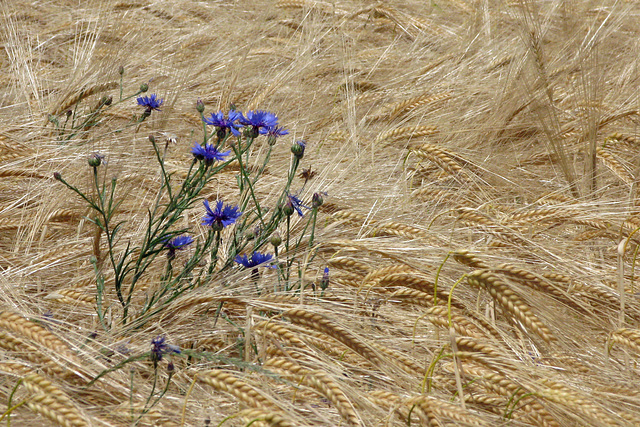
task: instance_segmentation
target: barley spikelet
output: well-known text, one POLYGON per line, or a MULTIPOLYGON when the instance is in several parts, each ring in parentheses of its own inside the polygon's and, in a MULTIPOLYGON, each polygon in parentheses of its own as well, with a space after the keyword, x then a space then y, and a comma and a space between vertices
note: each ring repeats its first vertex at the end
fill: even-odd
POLYGON ((471 285, 485 288, 494 299, 508 312, 512 314, 521 322, 547 342, 555 341, 555 338, 551 332, 533 313, 530 307, 523 302, 519 295, 512 290, 508 285, 492 273, 482 270, 476 270, 467 276, 467 282, 471 285))
MULTIPOLYGON (((479 338, 485 337, 485 335, 478 327, 465 317, 456 313, 452 312, 451 317, 451 323, 457 334, 464 336, 479 338)), ((443 305, 442 305, 429 308, 426 313, 429 321, 435 325, 447 329, 449 328, 449 317, 448 308, 443 305)))
POLYGON ((281 415, 275 412, 271 412, 258 409, 245 409, 237 414, 238 416, 248 420, 251 425, 255 425, 255 422, 262 421, 273 427, 294 427, 298 425, 286 419, 281 415))
POLYGON ((418 405, 428 417, 430 426, 441 426, 440 419, 445 419, 455 421, 457 425, 480 426, 485 426, 487 422, 484 422, 476 416, 449 402, 438 399, 431 396, 419 396, 405 400, 405 405, 418 405))
POLYGON ((381 234, 387 234, 394 235, 411 239, 428 238, 428 233, 421 229, 408 225, 395 222, 387 222, 376 227, 374 232, 381 234))
POLYGON ((83 418, 79 418, 76 413, 75 408, 71 408, 61 403, 54 398, 45 394, 37 394, 32 396, 26 401, 26 405, 33 411, 42 415, 59 425, 65 427, 79 427, 90 426, 83 418))
POLYGON ((452 155, 444 150, 433 144, 424 144, 418 149, 412 150, 413 153, 424 159, 430 160, 446 172, 453 175, 463 174, 463 167, 455 160, 454 160, 452 155))
POLYGON ((421 106, 430 104, 445 100, 451 97, 451 93, 446 92, 435 94, 436 95, 424 94, 417 96, 398 102, 384 106, 374 115, 366 118, 371 121, 387 118, 392 120, 404 114, 421 106))
POLYGON ((341 257, 339 258, 331 258, 328 262, 329 266, 350 272, 357 275, 362 275, 366 274, 371 269, 368 265, 349 257, 341 257))
MULTIPOLYGON (((402 286, 417 290, 429 294, 434 295, 434 283, 424 276, 410 273, 393 273, 382 277, 378 280, 376 286, 384 288, 388 286, 402 286)), ((441 304, 446 305, 449 297, 448 293, 438 289, 436 296, 441 304)), ((453 298, 452 301, 452 306, 463 309, 464 307, 457 299, 453 298)))
POLYGON ((305 343, 301 340, 291 331, 282 325, 272 321, 264 321, 259 323, 254 326, 254 332, 260 334, 260 333, 267 334, 281 338, 282 338, 291 345, 298 347, 306 347, 305 343))
MULTIPOLYGON (((519 410, 526 412, 527 416, 532 418, 536 421, 536 425, 552 427, 560 427, 560 425, 543 406, 542 404, 532 398, 524 395, 530 395, 530 391, 522 385, 514 382, 500 373, 489 370, 485 367, 481 367, 475 364, 465 363, 463 369, 465 374, 475 379, 475 383, 509 399, 520 398, 519 410)), ((450 371, 454 369, 452 365, 445 365, 445 368, 450 371)))
POLYGON ((413 269, 405 264, 397 264, 379 268, 369 271, 366 275, 362 280, 363 285, 374 284, 378 282, 382 278, 390 274, 408 272, 413 271, 413 269))
POLYGON ((406 303, 413 304, 429 308, 434 306, 434 301, 433 294, 420 291, 412 289, 399 289, 391 294, 388 298, 389 301, 402 303, 406 303))
POLYGON ((340 220, 344 220, 351 223, 358 225, 362 224, 367 220, 367 216, 352 211, 344 210, 339 210, 341 211, 334 212, 331 216, 336 219, 340 220))
POLYGON ((329 399, 336 408, 341 416, 349 425, 358 426, 362 424, 352 404, 336 382, 328 375, 324 372, 319 370, 308 370, 292 361, 280 358, 273 358, 265 362, 265 368, 284 372, 295 376, 297 382, 301 382, 306 385, 316 390, 329 399))
POLYGON ((38 395, 44 395, 48 399, 41 399, 36 398, 35 400, 45 406, 47 406, 55 417, 44 414, 61 425, 80 426, 88 426, 87 420, 87 416, 80 411, 69 397, 58 387, 48 380, 35 373, 32 373, 23 378, 24 384, 28 390, 38 395))
POLYGON ((523 284, 546 294, 551 295, 564 302, 573 304, 571 298, 564 292, 545 280, 544 277, 535 275, 530 272, 512 265, 504 263, 497 266, 494 270, 499 273, 509 276, 517 280, 523 284))
POLYGON ((304 0, 280 0, 275 3, 275 7, 284 8, 300 8, 318 11, 326 13, 331 13, 332 9, 332 5, 330 4, 321 2, 304 0))
POLYGON ((379 359, 376 353, 367 345, 348 331, 332 322, 323 316, 319 314, 300 309, 294 309, 283 312, 283 316, 289 319, 294 323, 315 330, 319 331, 335 339, 353 350, 369 361, 375 364, 379 359))
POLYGON ((597 157, 602 160, 603 164, 608 168, 617 176, 624 182, 629 185, 633 185, 635 180, 633 176, 615 157, 615 156, 608 151, 604 148, 598 147, 596 149, 597 157))
POLYGON ((418 137, 432 135, 438 132, 437 127, 432 125, 431 126, 421 125, 416 126, 412 126, 404 127, 393 129, 389 131, 383 132, 378 135, 374 141, 374 143, 379 143, 383 141, 395 141, 401 139, 417 138, 418 137))
POLYGON ((616 343, 620 344, 637 352, 640 353, 640 330, 626 328, 622 328, 615 331, 611 334, 611 340, 616 343))
POLYGON ((249 406, 256 408, 269 409, 278 409, 276 405, 248 384, 229 373, 218 369, 197 374, 197 380, 205 383, 220 391, 230 394, 249 406))
POLYGON ((17 333, 34 341, 53 351, 53 352, 70 360, 74 360, 75 358, 69 347, 56 336, 45 328, 14 313, 4 311, 0 313, 0 327, 17 333))
POLYGON ((74 304, 78 304, 78 303, 91 306, 95 304, 96 299, 95 295, 91 295, 86 291, 79 291, 75 289, 71 288, 70 288, 60 290, 55 292, 63 298, 58 299, 59 302, 74 304))
POLYGON ((391 360, 404 371, 414 376, 420 376, 424 374, 424 368, 416 363, 411 359, 407 357, 403 354, 375 342, 371 342, 370 345, 374 348, 380 352, 385 354, 391 360))
POLYGON ((37 348, 15 336, 3 331, 0 331, 0 347, 9 352, 14 353, 16 357, 29 361, 49 375, 62 377, 67 376, 69 372, 43 352, 37 348))
POLYGON ((39 173, 31 169, 12 169, 4 168, 0 170, 0 177, 18 177, 31 178, 44 179, 48 179, 49 177, 39 173))
POLYGON ((83 89, 79 92, 72 96, 63 103, 56 108, 52 114, 57 115, 67 110, 84 99, 92 95, 119 87, 119 82, 106 82, 108 83, 97 84, 83 89))
POLYGON ((478 269, 487 269, 490 267, 475 255, 471 253, 467 250, 459 250, 453 253, 453 258, 458 262, 465 265, 478 269))

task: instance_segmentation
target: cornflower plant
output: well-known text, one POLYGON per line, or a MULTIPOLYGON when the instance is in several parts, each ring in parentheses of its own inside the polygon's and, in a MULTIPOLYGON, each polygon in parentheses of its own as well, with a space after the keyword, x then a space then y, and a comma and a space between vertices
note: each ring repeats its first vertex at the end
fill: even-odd
MULTIPOLYGON (((104 171, 105 155, 93 153, 88 161, 93 177, 91 191, 85 191, 66 181, 59 172, 54 177, 84 200, 92 209, 93 214, 89 219, 106 237, 106 260, 113 274, 113 290, 122 309, 121 324, 138 329, 184 292, 197 287, 210 285, 213 279, 237 265, 251 270, 253 279, 259 278, 258 267, 273 259, 280 280, 285 280, 285 290, 292 289, 289 272, 295 261, 295 250, 303 245, 306 231, 311 227, 308 247, 312 249, 318 207, 322 204, 322 197, 315 193, 310 207, 303 204, 300 198, 290 192, 294 177, 304 155, 306 144, 300 140, 291 145, 292 159, 287 178, 274 207, 265 206, 257 195, 256 186, 270 160, 273 147, 279 138, 288 134, 287 130, 279 126, 277 116, 270 112, 259 110, 242 113, 233 108, 227 113, 220 111, 205 117, 205 104, 198 100, 196 107, 203 124, 203 138, 191 147, 192 160, 184 179, 180 183, 166 170, 164 160, 167 148, 162 152, 153 136, 149 137, 160 172, 160 186, 153 204, 149 207, 144 235, 119 244, 125 221, 116 222, 115 216, 122 199, 117 196, 119 188, 116 177, 108 180, 104 171), (201 190, 232 162, 238 162, 239 172, 236 176, 238 195, 236 202, 219 199, 214 204, 200 197, 201 190), (137 288, 161 254, 166 254, 166 266, 158 288, 147 295, 142 307, 132 307, 137 288), (197 238, 193 230, 178 225, 185 212, 198 206, 205 209, 201 224, 206 230, 203 238, 197 238), (291 216, 295 210, 301 218, 304 209, 312 211, 296 244, 291 244, 291 216), (266 137, 267 151, 260 166, 251 166, 252 145, 259 137, 266 137), (275 236, 279 238, 278 227, 286 221, 286 262, 280 266, 275 236), (179 251, 189 253, 179 269, 173 267, 179 251), (270 243, 274 246, 276 256, 264 252, 263 248, 270 243)), ((109 329, 104 313, 106 280, 100 255, 92 258, 97 284, 97 315, 104 328, 109 329)), ((137 105, 145 108, 137 124, 161 108, 163 101, 155 94, 137 98, 137 105)))

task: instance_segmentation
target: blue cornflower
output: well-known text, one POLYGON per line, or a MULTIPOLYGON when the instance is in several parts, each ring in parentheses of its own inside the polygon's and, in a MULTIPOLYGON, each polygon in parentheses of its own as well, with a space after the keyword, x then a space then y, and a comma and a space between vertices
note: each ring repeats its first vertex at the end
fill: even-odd
POLYGON ((293 214, 294 209, 300 217, 304 216, 303 211, 302 213, 302 208, 311 209, 310 207, 303 205, 301 200, 295 195, 289 193, 287 202, 285 204, 284 211, 287 216, 293 214))
POLYGON ((242 214, 237 206, 223 206, 223 201, 218 199, 215 210, 211 209, 208 201, 204 200, 204 205, 207 212, 203 218, 202 224, 213 228, 214 230, 219 231, 225 227, 234 223, 242 214))
POLYGON ((258 131, 262 134, 267 135, 267 140, 268 144, 272 146, 275 145, 276 141, 278 137, 283 136, 289 134, 288 130, 278 126, 271 126, 267 128, 262 128, 258 131))
POLYGON ((230 130, 234 136, 240 136, 239 127, 242 127, 242 124, 234 123, 242 117, 241 113, 234 110, 230 110, 228 116, 225 120, 224 114, 221 110, 217 113, 211 113, 210 118, 203 120, 206 124, 218 127, 219 132, 224 132, 222 139, 226 135, 226 131, 230 130))
POLYGON ((246 126, 252 126, 256 133, 263 128, 268 128, 277 126, 278 122, 278 117, 274 114, 266 111, 260 110, 254 111, 247 111, 246 116, 242 116, 239 120, 240 123, 246 126))
POLYGON ((327 267, 325 267, 322 278, 320 282, 320 286, 323 291, 327 289, 330 283, 329 276, 329 268, 327 267))
POLYGON ((216 161, 220 161, 224 160, 224 157, 230 154, 230 151, 222 152, 218 151, 217 147, 211 144, 206 144, 204 147, 196 142, 194 146, 191 151, 195 158, 199 160, 204 160, 207 164, 211 164, 216 161))
MULTIPOLYGON (((258 252, 253 252, 249 258, 247 255, 237 255, 234 259, 235 262, 247 268, 251 268, 256 267, 267 262, 271 261, 274 256, 270 254, 266 254, 258 252)), ((274 267, 273 265, 269 267, 274 267)))
POLYGON ((158 336, 152 340, 151 357, 152 361, 156 364, 161 361, 164 355, 171 353, 175 353, 179 354, 181 351, 178 346, 167 344, 165 336, 158 336))
POLYGON ((194 240, 191 236, 185 235, 177 236, 170 240, 165 241, 164 245, 168 250, 168 258, 174 259, 176 250, 181 250, 185 249, 188 245, 192 244, 194 240))
POLYGON ((138 97, 137 100, 138 105, 146 107, 146 110, 149 114, 153 110, 161 111, 159 107, 163 104, 163 99, 157 98, 156 94, 151 94, 150 96, 138 97))

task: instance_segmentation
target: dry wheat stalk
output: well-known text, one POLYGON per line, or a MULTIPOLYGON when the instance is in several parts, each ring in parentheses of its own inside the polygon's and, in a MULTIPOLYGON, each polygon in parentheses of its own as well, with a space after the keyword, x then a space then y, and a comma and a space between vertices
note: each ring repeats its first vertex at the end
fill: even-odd
POLYGON ((224 371, 216 369, 204 372, 197 373, 197 380, 205 383, 220 391, 230 394, 251 407, 265 409, 278 409, 277 405, 268 398, 254 389, 250 385, 229 373, 224 371))
POLYGON ((629 185, 633 185, 635 180, 631 172, 630 172, 616 159, 614 155, 604 148, 598 147, 596 149, 597 157, 602 160, 603 164, 613 172, 619 178, 624 182, 629 185))
POLYGON ((622 328, 615 331, 611 334, 611 340, 616 343, 621 344, 639 353, 640 353, 640 330, 626 328, 622 328))
POLYGON ((471 285, 485 288, 494 299, 508 312, 547 342, 556 340, 552 333, 538 318, 516 292, 515 292, 505 283, 492 273, 484 270, 476 270, 467 276, 467 282, 471 285))
POLYGON ((273 358, 264 363, 265 368, 279 371, 294 375, 297 382, 302 383, 318 391, 332 402, 342 417, 349 425, 358 426, 362 424, 352 404, 340 387, 328 374, 320 370, 308 370, 290 360, 279 358, 273 358))
POLYGON ((294 323, 323 333, 335 339, 350 348, 375 365, 379 360, 378 355, 365 343, 344 328, 339 326, 325 317, 319 314, 310 312, 302 309, 292 309, 283 313, 283 316, 287 318, 294 323))
POLYGON ((386 140, 395 141, 401 139, 417 138, 418 137, 432 135, 438 132, 437 126, 429 125, 419 125, 415 126, 410 126, 397 128, 381 133, 375 138, 374 143, 379 143, 386 140))
POLYGON ((290 421, 285 418, 280 414, 275 412, 271 412, 259 409, 247 409, 240 411, 237 415, 250 421, 250 425, 254 425, 256 421, 262 421, 273 427, 294 427, 298 425, 290 421))
POLYGON ((88 87, 84 88, 74 95, 69 98, 56 108, 52 114, 57 115, 67 110, 84 99, 92 95, 119 87, 119 82, 108 82, 106 83, 98 84, 88 87))

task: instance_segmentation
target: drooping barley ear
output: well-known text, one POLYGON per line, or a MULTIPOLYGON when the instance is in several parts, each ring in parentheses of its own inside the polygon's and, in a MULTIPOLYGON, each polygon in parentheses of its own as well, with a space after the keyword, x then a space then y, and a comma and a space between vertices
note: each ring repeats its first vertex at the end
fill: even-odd
POLYGON ((556 339, 550 330, 544 325, 532 311, 530 307, 522 300, 520 296, 494 274, 485 270, 476 270, 468 275, 466 280, 470 285, 481 287, 488 291, 492 298, 502 306, 506 311, 510 313, 519 321, 534 332, 548 343, 556 339))
MULTIPOLYGON (((456 332, 458 334, 462 336, 480 338, 486 337, 483 331, 478 328, 474 323, 467 318, 459 314, 452 310, 451 317, 451 324, 456 332)), ((440 305, 429 308, 426 313, 428 320, 435 325, 444 328, 446 331, 450 327, 449 322, 449 311, 446 305, 440 305)))
POLYGON ((296 424, 290 421, 285 418, 280 414, 276 412, 271 412, 259 409, 246 409, 241 411, 236 415, 249 421, 247 425, 257 425, 256 422, 261 421, 267 424, 272 427, 296 427, 296 424))
POLYGON ((72 375, 64 366, 50 358, 47 354, 36 347, 13 335, 4 331, 0 331, 0 347, 9 353, 8 354, 14 353, 17 358, 23 359, 29 361, 49 375, 57 377, 66 377, 72 375))
POLYGON ((327 262, 329 266, 350 272, 359 275, 365 275, 371 269, 368 265, 353 258, 349 257, 338 257, 336 258, 332 258, 327 262))
POLYGON ((380 279, 390 274, 407 272, 414 271, 414 269, 404 264, 395 264, 388 266, 382 267, 369 271, 366 275, 362 280, 363 286, 366 286, 372 284, 377 284, 380 279))
POLYGON ((97 84, 83 89, 63 102, 63 103, 54 110, 53 115, 57 115, 69 109, 79 102, 88 97, 98 93, 113 89, 119 86, 119 82, 106 82, 108 83, 97 84))
POLYGON ((205 383, 220 391, 227 393, 235 397, 244 403, 254 408, 271 409, 277 410, 278 406, 272 401, 245 382, 231 374, 222 370, 215 369, 208 371, 197 373, 197 380, 205 383))
POLYGON ((49 177, 34 170, 26 168, 22 169, 11 169, 7 167, 0 169, 0 177, 19 177, 28 178, 45 179, 49 179, 49 177))
MULTIPOLYGON (((410 273, 391 273, 378 279, 376 286, 384 288, 391 286, 403 286, 433 295, 437 298, 439 304, 446 305, 449 298, 448 293, 441 290, 437 290, 434 295, 434 284, 432 280, 420 274, 410 273)), ((461 309, 465 309, 464 305, 455 298, 452 298, 452 306, 461 309)))
POLYGON ((497 272, 508 276, 527 286, 537 290, 545 294, 550 295, 561 301, 574 307, 580 310, 582 310, 568 294, 559 287, 554 285, 548 281, 543 276, 539 276, 530 272, 512 265, 504 263, 497 266, 494 270, 497 272))
POLYGON ((633 350, 638 353, 640 353, 640 330, 634 329, 624 328, 615 330, 611 335, 612 342, 620 344, 628 348, 633 350))
POLYGON ((279 0, 275 3, 275 7, 284 8, 301 8, 320 12, 331 13, 331 4, 316 1, 300 0, 279 0))
POLYGON ((452 421, 459 425, 478 426, 485 426, 486 422, 482 420, 470 412, 452 403, 430 396, 418 396, 407 399, 403 402, 406 405, 418 405, 428 416, 430 426, 441 426, 445 420, 452 421))
POLYGON ((439 167, 451 175, 467 180, 468 178, 464 172, 463 167, 455 160, 451 154, 434 144, 424 144, 416 149, 410 151, 419 157, 433 162, 439 167))
POLYGON ((258 334, 269 335, 283 339, 289 344, 301 348, 306 347, 306 345, 303 341, 299 339, 297 335, 290 330, 284 326, 274 321, 262 321, 254 326, 254 333, 258 334))
POLYGON ((417 108, 442 101, 450 98, 451 94, 448 91, 436 94, 423 94, 416 96, 397 102, 391 104, 385 105, 373 115, 367 117, 367 120, 372 121, 383 119, 393 120, 417 108))
POLYGON ((15 313, 4 311, 0 313, 0 328, 15 332, 36 342, 51 350, 56 354, 68 360, 76 360, 76 357, 68 346, 54 334, 45 328, 15 313))
POLYGON ((465 265, 478 269, 487 269, 490 267, 486 263, 476 256, 467 250, 458 250, 453 253, 453 258, 458 262, 465 265))
POLYGON ((304 384, 316 390, 330 400, 344 420, 350 425, 354 426, 358 426, 362 425, 353 405, 337 383, 326 373, 320 370, 309 370, 304 368, 293 361, 281 358, 274 358, 267 361, 264 366, 266 369, 275 370, 293 376, 296 382, 304 384))
POLYGON ((602 161, 604 165, 608 168, 619 178, 628 185, 633 185, 635 180, 632 173, 625 168, 616 158, 613 154, 609 152, 606 148, 598 147, 596 149, 597 157, 602 161))
POLYGON ((360 226, 367 220, 367 216, 351 211, 345 210, 341 210, 336 212, 332 213, 331 217, 339 220, 343 220, 350 223, 360 226))
POLYGON ((409 126, 393 129, 379 134, 374 141, 374 145, 385 141, 389 141, 391 142, 403 139, 412 139, 432 135, 438 132, 437 126, 431 125, 420 125, 416 126, 409 126))
MULTIPOLYGON (((554 427, 561 427, 558 422, 534 396, 529 389, 520 384, 513 381, 503 374, 494 371, 484 366, 479 366, 472 363, 465 363, 464 368, 465 374, 474 378, 474 384, 481 386, 493 392, 511 399, 519 399, 518 411, 526 412, 527 418, 535 419, 536 425, 554 427)), ((450 371, 455 368, 450 364, 443 367, 450 371)))
POLYGON ((302 309, 292 309, 283 313, 284 317, 289 319, 292 323, 310 328, 310 329, 319 331, 335 339, 353 350, 367 360, 377 366, 379 359, 377 353, 372 350, 372 348, 351 333, 347 330, 339 326, 325 317, 319 314, 310 312, 302 309))
POLYGON ((370 345, 375 349, 384 354, 399 367, 403 370, 411 375, 415 376, 420 377, 424 374, 424 368, 413 360, 402 353, 389 348, 375 342, 371 342, 370 345))
POLYGON ((424 230, 419 228, 404 224, 395 222, 386 222, 388 223, 381 224, 375 227, 374 234, 381 234, 394 235, 411 239, 417 239, 426 238, 430 235, 424 230))
POLYGON ((435 35, 441 35, 442 31, 437 27, 431 24, 431 25, 423 20, 403 13, 392 7, 378 5, 374 9, 376 13, 381 15, 389 19, 409 37, 412 39, 419 33, 426 32, 435 35))

